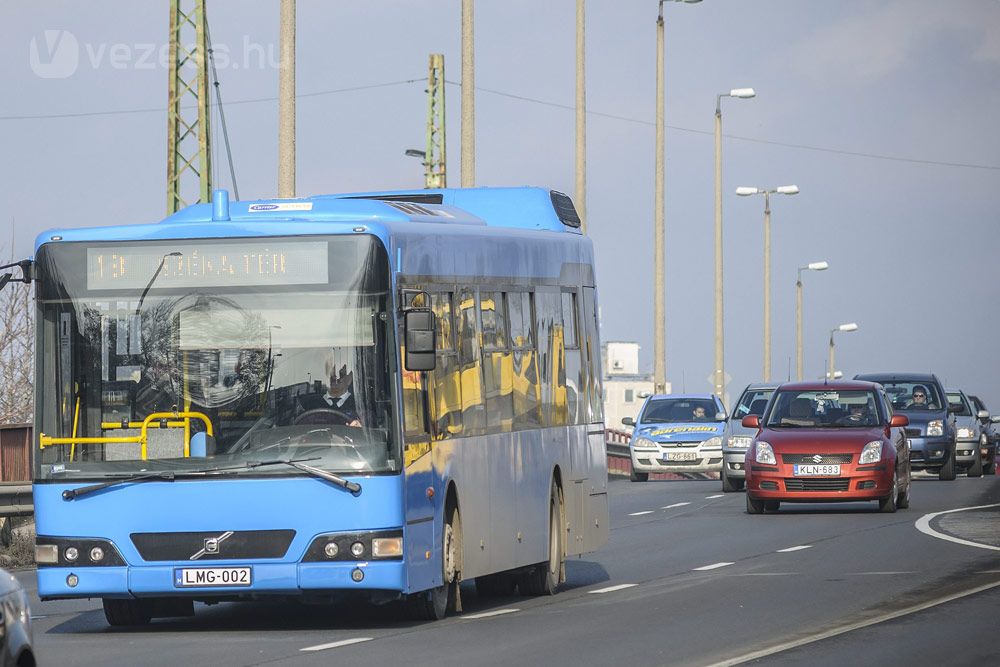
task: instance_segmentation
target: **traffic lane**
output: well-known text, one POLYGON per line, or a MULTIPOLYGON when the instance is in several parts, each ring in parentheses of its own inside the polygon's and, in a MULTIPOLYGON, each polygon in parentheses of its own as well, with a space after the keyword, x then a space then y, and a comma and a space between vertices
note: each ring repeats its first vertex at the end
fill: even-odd
POLYGON ((876 664, 899 664, 908 660, 918 664, 968 665, 977 667, 1000 664, 1000 644, 997 640, 997 611, 1000 607, 1000 587, 989 590, 914 613, 754 660, 748 664, 778 667, 808 664, 814 667, 838 667, 853 663, 876 664))

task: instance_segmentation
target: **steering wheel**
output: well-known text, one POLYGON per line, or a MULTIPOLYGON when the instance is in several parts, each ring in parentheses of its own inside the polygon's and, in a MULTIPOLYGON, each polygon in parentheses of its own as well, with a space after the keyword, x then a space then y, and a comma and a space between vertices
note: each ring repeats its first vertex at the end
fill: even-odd
POLYGON ((293 419, 293 425, 324 425, 332 423, 348 424, 356 419, 343 411, 333 408, 316 408, 305 411, 293 419))

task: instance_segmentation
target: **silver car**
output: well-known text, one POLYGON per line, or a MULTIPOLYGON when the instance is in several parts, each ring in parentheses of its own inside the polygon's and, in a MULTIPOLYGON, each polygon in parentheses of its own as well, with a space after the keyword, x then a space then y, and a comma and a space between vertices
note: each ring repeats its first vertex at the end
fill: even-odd
POLYGON ((984 433, 981 422, 968 399, 962 391, 957 389, 946 389, 949 411, 955 417, 957 434, 956 455, 956 467, 958 472, 965 472, 970 477, 981 477, 984 470, 984 462, 981 450, 988 445, 988 436, 984 433))
POLYGON ((27 595, 17 579, 7 571, 0 569, 0 667, 33 667, 36 663, 32 647, 32 634, 30 624, 30 614, 27 595))
POLYGON ((723 457, 723 465, 720 474, 723 493, 743 490, 745 482, 745 471, 744 466, 745 454, 757 429, 745 429, 741 423, 743 416, 752 415, 762 416, 769 400, 777 387, 777 383, 752 383, 746 387, 736 404, 726 424, 722 437, 723 457))

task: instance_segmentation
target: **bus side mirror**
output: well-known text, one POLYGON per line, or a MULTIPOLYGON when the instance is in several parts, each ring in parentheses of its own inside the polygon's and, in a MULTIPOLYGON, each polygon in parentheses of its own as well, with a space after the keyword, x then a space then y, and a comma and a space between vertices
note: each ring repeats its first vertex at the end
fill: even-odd
POLYGON ((0 275, 0 291, 12 280, 13 274, 9 273, 4 273, 6 274, 0 275))
POLYGON ((429 371, 434 369, 436 363, 435 350, 436 326, 434 314, 430 310, 420 309, 418 310, 409 310, 404 313, 405 345, 405 369, 412 371, 429 371))

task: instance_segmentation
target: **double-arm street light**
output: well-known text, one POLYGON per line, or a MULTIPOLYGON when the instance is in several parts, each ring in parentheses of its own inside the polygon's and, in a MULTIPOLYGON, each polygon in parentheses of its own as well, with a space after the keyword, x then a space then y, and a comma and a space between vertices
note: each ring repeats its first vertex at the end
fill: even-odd
POLYGON ((811 262, 806 267, 799 267, 797 272, 796 293, 796 358, 797 380, 801 381, 803 378, 803 349, 802 326, 802 270, 822 271, 828 269, 829 265, 827 261, 811 262))
POLYGON ((828 364, 827 379, 835 379, 835 350, 834 333, 839 332, 855 332, 858 328, 858 323, 848 323, 842 324, 830 331, 829 345, 828 364))
POLYGON ((763 334, 764 341, 762 381, 770 381, 771 360, 770 285, 771 281, 770 276, 770 212, 769 199, 771 194, 793 195, 800 193, 797 185, 784 185, 772 189, 740 186, 736 190, 736 194, 740 196, 765 195, 764 228, 764 324, 763 334))
POLYGON ((683 2, 689 4, 700 2, 700 0, 659 0, 659 11, 656 26, 657 41, 656 54, 656 102, 655 163, 654 218, 654 392, 664 393, 666 385, 665 354, 665 322, 664 299, 665 295, 664 266, 664 69, 664 29, 663 8, 664 2, 683 2))
POLYGON ((721 136, 722 118, 721 105, 723 97, 731 97, 739 99, 747 99, 755 97, 754 88, 740 88, 716 96, 715 125, 715 340, 714 393, 723 399, 725 380, 724 362, 723 281, 722 172, 721 161, 721 136))

